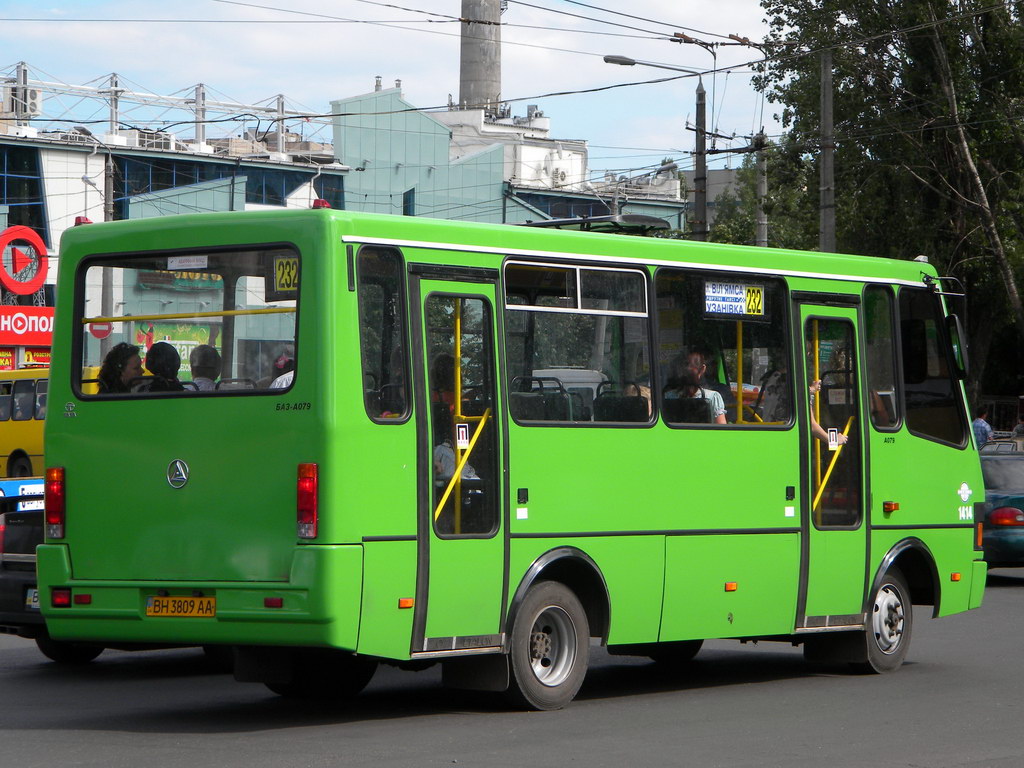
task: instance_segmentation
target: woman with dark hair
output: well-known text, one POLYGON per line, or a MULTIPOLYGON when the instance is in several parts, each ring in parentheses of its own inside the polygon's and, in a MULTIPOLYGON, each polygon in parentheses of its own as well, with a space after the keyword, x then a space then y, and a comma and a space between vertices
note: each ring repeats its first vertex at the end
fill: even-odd
POLYGON ((124 342, 115 345, 106 355, 98 375, 100 393, 118 393, 131 391, 131 384, 133 380, 142 377, 143 373, 142 364, 138 346, 124 342))
POLYGON ((152 379, 137 387, 138 391, 162 392, 171 391, 183 391, 184 387, 177 378, 181 362, 180 355, 171 343, 161 341, 153 344, 148 351, 145 360, 145 366, 148 371, 153 374, 152 379))

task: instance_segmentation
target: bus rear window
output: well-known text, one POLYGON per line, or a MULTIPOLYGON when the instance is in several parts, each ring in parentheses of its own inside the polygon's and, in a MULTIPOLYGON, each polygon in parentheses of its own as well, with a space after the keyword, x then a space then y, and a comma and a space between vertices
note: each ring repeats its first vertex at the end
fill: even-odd
POLYGON ((299 288, 299 255, 287 248, 248 248, 243 250, 146 254, 91 259, 83 263, 77 285, 80 329, 77 356, 82 366, 79 393, 85 395, 141 397, 170 394, 271 393, 289 389, 297 375, 296 322, 299 288))

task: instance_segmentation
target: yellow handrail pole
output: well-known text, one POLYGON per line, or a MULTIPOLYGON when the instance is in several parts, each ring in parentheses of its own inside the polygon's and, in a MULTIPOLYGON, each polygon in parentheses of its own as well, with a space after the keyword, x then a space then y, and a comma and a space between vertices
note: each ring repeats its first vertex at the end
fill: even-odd
POLYGON ((142 320, 152 321, 157 320, 205 318, 269 314, 295 313, 296 309, 292 307, 271 307, 273 308, 198 312, 177 313, 142 315, 129 315, 114 317, 105 317, 101 316, 83 318, 80 322, 84 325, 101 322, 130 322, 142 320))
MULTIPOLYGON (((453 367, 454 379, 454 410, 453 428, 462 418, 462 377, 461 373, 462 365, 461 342, 461 299, 456 297, 454 307, 454 363, 453 367)), ((461 467, 465 462, 462 458, 462 454, 456 438, 453 448, 457 469, 452 478, 456 478, 456 488, 461 490, 461 467)), ((454 526, 453 531, 457 534, 461 533, 461 509, 462 495, 460 491, 455 497, 454 526)))
MULTIPOLYGON (((816 319, 812 321, 813 367, 812 381, 820 381, 820 354, 819 321, 816 319)), ((821 450, 820 443, 815 440, 815 459, 814 463, 815 467, 816 489, 820 487, 822 482, 821 469, 821 450)), ((814 398, 814 412, 813 416, 816 423, 820 424, 820 404, 821 398, 819 389, 814 398)))
POLYGON ((737 389, 736 398, 737 402, 736 423, 739 424, 745 423, 742 416, 743 410, 743 341, 742 337, 743 325, 742 321, 737 321, 736 326, 737 336, 736 340, 737 356, 736 377, 737 375, 737 389))
POLYGON ((434 521, 438 519, 444 506, 457 482, 461 482, 461 473, 470 456, 481 433, 491 413, 491 408, 487 408, 482 416, 478 425, 471 439, 466 451, 456 466, 455 472, 449 482, 434 512, 434 521))
MULTIPOLYGON (((825 488, 844 446, 840 444, 834 454, 827 469, 821 485, 820 485, 812 503, 812 510, 817 510, 825 488)), ((849 431, 855 417, 851 416, 848 420, 842 434, 848 436, 849 431)), ((820 524, 820 510, 817 522, 820 524)))

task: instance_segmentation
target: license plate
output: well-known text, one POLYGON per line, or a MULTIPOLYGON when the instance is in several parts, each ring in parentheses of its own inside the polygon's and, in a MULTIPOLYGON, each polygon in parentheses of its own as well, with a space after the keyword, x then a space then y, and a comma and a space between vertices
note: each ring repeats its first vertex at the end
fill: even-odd
POLYGON ((27 609, 36 611, 40 610, 39 602, 38 589, 36 588, 29 588, 26 590, 25 601, 25 606, 27 609))
POLYGON ((146 609, 146 616, 153 617, 214 617, 216 612, 216 597, 161 596, 152 596, 147 598, 146 609))

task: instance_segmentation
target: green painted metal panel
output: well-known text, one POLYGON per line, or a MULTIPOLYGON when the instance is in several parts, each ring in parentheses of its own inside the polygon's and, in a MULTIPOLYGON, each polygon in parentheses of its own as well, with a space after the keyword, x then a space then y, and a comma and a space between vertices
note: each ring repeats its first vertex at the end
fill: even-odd
POLYGON ((785 634, 793 632, 799 581, 799 536, 795 533, 715 536, 669 536, 666 541, 665 606, 659 640, 669 641, 690 639, 785 634))
POLYGON ((400 607, 400 599, 414 598, 416 591, 416 572, 417 554, 415 541, 377 541, 364 544, 364 583, 358 648, 361 653, 394 658, 402 658, 408 655, 412 639, 413 607, 400 607))

